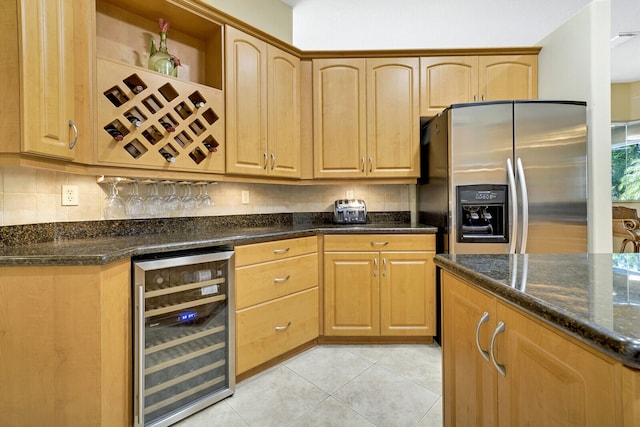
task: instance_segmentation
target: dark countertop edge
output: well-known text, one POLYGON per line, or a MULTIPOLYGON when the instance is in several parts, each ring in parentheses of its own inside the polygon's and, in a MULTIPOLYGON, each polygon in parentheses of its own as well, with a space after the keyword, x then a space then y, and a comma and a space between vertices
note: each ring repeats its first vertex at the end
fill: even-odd
MULTIPOLYGON (((160 236, 157 244, 133 244, 126 247, 118 248, 101 253, 71 254, 40 254, 28 255, 0 256, 0 266, 4 267, 92 265, 105 265, 126 258, 142 255, 229 245, 237 245, 263 242, 290 238, 312 236, 322 234, 371 234, 375 233, 396 234, 433 234, 437 233, 437 228, 425 225, 414 226, 399 224, 375 225, 368 224, 355 226, 343 225, 329 226, 325 225, 302 227, 296 227, 290 230, 284 230, 280 227, 274 227, 272 231, 261 227, 253 230, 249 228, 237 230, 237 234, 196 240, 185 237, 184 241, 175 241, 175 235, 171 241, 163 241, 160 236)), ((64 247, 65 242, 59 242, 57 246, 64 247)), ((120 237, 110 237, 116 242, 120 237)), ((133 236, 122 236, 129 239, 133 236)))
POLYGON ((548 304, 544 301, 530 296, 493 279, 458 264, 446 258, 435 255, 434 262, 437 266, 471 281, 475 285, 495 296, 499 299, 512 305, 549 325, 566 333, 583 343, 609 356, 630 368, 640 369, 640 341, 630 339, 611 330, 602 328, 596 324, 579 319, 562 309, 548 304))

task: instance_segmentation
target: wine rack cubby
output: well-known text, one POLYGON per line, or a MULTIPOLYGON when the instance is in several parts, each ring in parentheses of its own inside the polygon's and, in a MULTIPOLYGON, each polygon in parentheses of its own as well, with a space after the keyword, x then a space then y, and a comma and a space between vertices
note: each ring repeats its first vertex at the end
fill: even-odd
POLYGON ((211 87, 171 77, 138 67, 124 64, 104 58, 97 58, 98 101, 98 125, 96 142, 98 162, 103 164, 158 168, 173 170, 194 170, 218 173, 225 173, 224 136, 224 96, 222 91, 211 87))

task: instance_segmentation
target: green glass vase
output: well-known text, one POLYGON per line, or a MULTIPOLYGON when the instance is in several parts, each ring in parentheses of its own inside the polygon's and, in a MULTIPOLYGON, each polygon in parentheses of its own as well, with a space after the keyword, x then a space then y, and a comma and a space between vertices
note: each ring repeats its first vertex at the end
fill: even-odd
POLYGON ((175 67, 170 55, 167 50, 166 40, 167 36, 166 32, 160 32, 160 42, 159 47, 155 51, 155 40, 152 40, 151 52, 148 63, 148 68, 154 71, 172 76, 176 76, 176 72, 175 67))

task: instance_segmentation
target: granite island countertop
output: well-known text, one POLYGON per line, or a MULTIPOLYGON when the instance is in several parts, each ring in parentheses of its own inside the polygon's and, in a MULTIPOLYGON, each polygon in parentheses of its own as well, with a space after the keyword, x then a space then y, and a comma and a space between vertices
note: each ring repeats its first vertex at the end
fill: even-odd
POLYGON ((458 275, 482 289, 544 321, 632 368, 640 369, 640 254, 547 254, 491 255, 436 255, 434 260, 437 266, 458 275))
POLYGON ((230 225, 218 224, 204 226, 182 227, 170 231, 167 227, 161 229, 150 227, 149 232, 140 232, 129 235, 107 236, 95 236, 56 241, 0 247, 0 266, 57 265, 100 265, 140 255, 222 246, 230 246, 321 234, 365 233, 410 234, 414 233, 427 234, 435 234, 438 230, 432 226, 393 222, 379 222, 366 224, 340 225, 322 223, 318 224, 293 224, 279 223, 264 225, 259 223, 235 224, 230 225))

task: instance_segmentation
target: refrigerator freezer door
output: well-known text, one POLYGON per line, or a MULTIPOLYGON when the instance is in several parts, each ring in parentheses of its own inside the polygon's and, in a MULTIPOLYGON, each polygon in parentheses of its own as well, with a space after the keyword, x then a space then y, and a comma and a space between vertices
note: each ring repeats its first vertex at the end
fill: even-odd
MULTIPOLYGON (((528 236, 525 253, 576 253, 587 252, 587 149, 586 106, 582 103, 575 103, 532 101, 532 102, 514 102, 514 133, 516 162, 521 160, 526 178, 528 198, 528 236)), ((519 199, 519 211, 522 216, 521 197, 519 199)), ((518 230, 518 236, 522 236, 522 230, 518 230)))
POLYGON ((508 243, 458 243, 456 229, 459 220, 456 216, 456 187, 462 185, 485 184, 507 184, 506 158, 513 158, 513 102, 493 102, 453 106, 448 110, 449 116, 449 170, 450 182, 448 186, 450 206, 449 249, 450 253, 508 253, 508 243))

